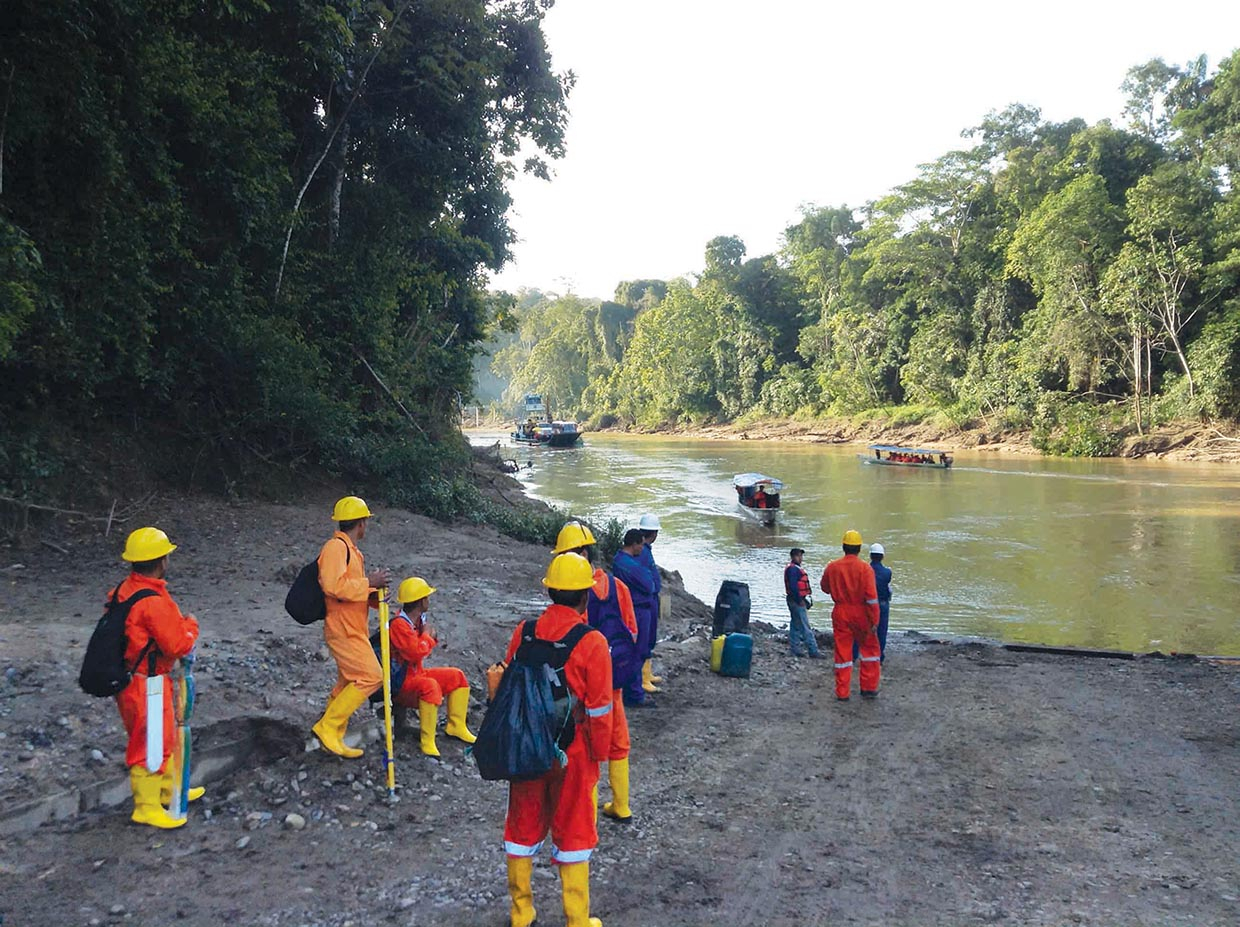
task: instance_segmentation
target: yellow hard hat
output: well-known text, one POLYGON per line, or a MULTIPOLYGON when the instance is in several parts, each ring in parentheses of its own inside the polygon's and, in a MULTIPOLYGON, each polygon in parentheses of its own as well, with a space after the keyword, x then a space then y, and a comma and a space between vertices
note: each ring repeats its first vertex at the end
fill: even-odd
POLYGON ((592 588, 595 582, 593 569, 588 561, 577 553, 563 553, 556 556, 550 564, 542 581, 544 586, 551 589, 570 591, 592 588))
POLYGON ((845 545, 854 546, 858 546, 862 545, 862 538, 859 532, 855 530, 849 530, 844 533, 842 543, 845 545))
POLYGON ((595 544, 596 540, 588 527, 578 522, 568 522, 562 527, 557 537, 555 547, 552 552, 558 554, 595 544))
POLYGON ((372 513, 362 498, 355 496, 347 496, 340 499, 335 505, 332 515, 332 520, 337 522, 354 520, 371 517, 372 513))
POLYGON ((156 527, 142 527, 129 534, 122 556, 124 561, 141 563, 160 559, 175 550, 177 546, 171 543, 166 533, 156 527))
POLYGON ((437 590, 420 577, 409 577, 402 581, 398 589, 397 599, 402 604, 414 603, 428 596, 437 590))

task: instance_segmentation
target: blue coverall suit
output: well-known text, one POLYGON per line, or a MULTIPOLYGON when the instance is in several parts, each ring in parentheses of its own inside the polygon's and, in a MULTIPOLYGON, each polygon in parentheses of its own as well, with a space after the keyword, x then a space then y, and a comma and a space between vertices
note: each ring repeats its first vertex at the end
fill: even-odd
MULTIPOLYGON (((640 559, 621 550, 616 553, 613 563, 613 574, 628 586, 631 596, 638 627, 637 649, 643 663, 648 656, 650 643, 653 639, 652 627, 657 620, 658 602, 655 585, 648 569, 640 559)), ((644 703, 646 696, 641 683, 641 673, 637 672, 625 685, 623 697, 626 704, 634 705, 644 703)))
MULTIPOLYGON (((892 570, 883 564, 881 558, 872 556, 870 564, 875 574, 876 583, 880 612, 880 620, 876 630, 880 645, 880 664, 885 656, 885 648, 888 630, 888 620, 891 597, 890 583, 892 578, 892 570)), ((859 647, 854 643, 853 654, 854 661, 858 658, 859 647)))

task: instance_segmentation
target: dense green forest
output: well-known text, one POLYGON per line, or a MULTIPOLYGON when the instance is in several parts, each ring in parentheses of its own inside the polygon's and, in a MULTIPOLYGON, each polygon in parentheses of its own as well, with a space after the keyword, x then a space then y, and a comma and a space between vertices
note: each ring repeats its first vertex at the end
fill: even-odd
POLYGON ((1031 429, 1035 444, 1058 453, 1107 454, 1119 435, 1177 418, 1212 419, 1240 416, 1240 124, 1240 52, 1210 74, 1204 57, 1178 67, 1157 59, 1131 69, 1123 81, 1126 125, 1046 122, 1036 108, 1015 104, 961 133, 967 145, 921 167, 917 176, 863 208, 809 208, 784 232, 780 252, 747 259, 743 241, 723 235, 706 243, 704 269, 692 280, 623 282, 609 302, 524 292, 517 308, 519 332, 496 352, 492 366, 509 382, 509 401, 529 389, 543 392, 564 415, 646 427, 770 416, 887 415, 907 422, 924 415, 961 426, 983 422, 1001 429, 1031 429))
POLYGON ((466 451, 454 426, 479 345, 504 318, 507 304, 485 292, 485 273, 506 263, 511 243, 508 184, 519 170, 547 177, 549 160, 561 157, 572 75, 554 72, 541 26, 550 0, 7 0, 0 38, 0 493, 29 500, 84 491, 104 470, 138 483, 152 477, 228 489, 254 473, 313 465, 444 515, 474 503, 457 474, 466 451))

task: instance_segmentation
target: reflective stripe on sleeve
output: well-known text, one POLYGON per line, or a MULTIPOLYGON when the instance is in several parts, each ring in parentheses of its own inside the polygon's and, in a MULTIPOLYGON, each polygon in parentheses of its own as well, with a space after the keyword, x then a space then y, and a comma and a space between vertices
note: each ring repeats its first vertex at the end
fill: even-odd
POLYGON ((531 857, 536 856, 543 844, 542 840, 537 845, 524 845, 509 841, 505 841, 505 850, 508 855, 514 857, 531 857))
POLYGON ((584 862, 588 862, 592 855, 593 849, 571 850, 573 851, 563 850, 553 845, 552 848, 552 861, 559 864, 571 864, 584 862))
POLYGON ((846 662, 840 663, 835 663, 834 666, 837 669, 850 668, 854 666, 853 661, 846 662))
POLYGON ((590 717, 600 717, 605 715, 611 711, 613 706, 613 702, 609 702, 604 705, 599 707, 586 709, 586 714, 590 717))
POLYGON ((865 600, 865 604, 878 604, 879 599, 874 598, 876 599, 869 599, 865 600))

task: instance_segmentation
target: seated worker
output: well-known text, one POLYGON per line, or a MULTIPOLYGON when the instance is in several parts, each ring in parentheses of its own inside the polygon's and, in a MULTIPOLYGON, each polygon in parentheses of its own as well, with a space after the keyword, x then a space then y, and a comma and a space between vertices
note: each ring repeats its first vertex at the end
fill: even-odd
POLYGON ((763 488, 759 485, 754 491, 753 500, 753 507, 761 509, 768 507, 767 496, 763 488))
POLYGON ((404 664, 404 676, 398 691, 393 691, 393 705, 405 708, 417 708, 419 713, 421 749, 426 756, 440 757, 436 744, 436 727, 438 719, 438 707, 447 695, 448 715, 445 733, 468 744, 475 742, 476 738, 467 727, 467 713, 470 691, 466 676, 460 669, 452 667, 424 668, 423 663, 439 642, 435 630, 425 622, 429 597, 435 590, 419 577, 408 577, 400 584, 397 596, 401 604, 400 611, 390 620, 389 629, 393 665, 404 664))

